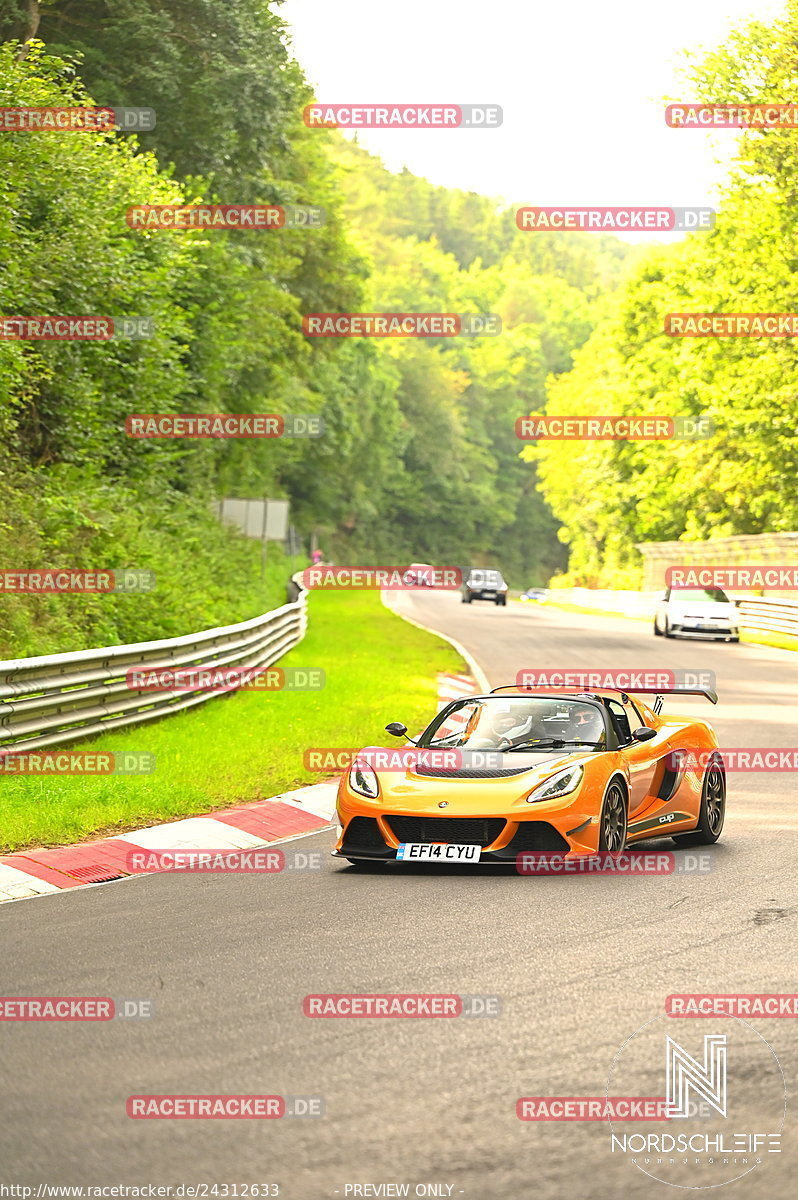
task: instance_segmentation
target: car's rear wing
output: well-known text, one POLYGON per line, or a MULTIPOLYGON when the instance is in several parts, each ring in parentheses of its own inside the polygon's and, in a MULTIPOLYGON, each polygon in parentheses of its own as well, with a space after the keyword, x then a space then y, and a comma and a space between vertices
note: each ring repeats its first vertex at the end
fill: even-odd
POLYGON ((700 695, 707 699, 713 704, 718 704, 718 697, 716 692, 708 688, 667 688, 659 687, 650 689, 642 688, 629 689, 636 694, 647 695, 651 694, 655 695, 653 710, 658 715, 661 711, 665 695, 700 695))
MULTIPOLYGON (((660 687, 655 688, 633 687, 629 688, 629 693, 655 696, 654 710, 657 715, 661 711, 664 697, 668 695, 701 695, 713 704, 719 703, 717 693, 710 688, 660 687)), ((627 701, 628 697, 627 691, 617 688, 602 688, 595 691, 562 689, 558 688, 556 694, 563 697, 572 696, 579 696, 597 699, 606 692, 615 693, 627 701)), ((518 693, 539 691, 543 694, 553 694, 554 688, 535 688, 516 684, 514 685, 502 685, 491 690, 490 694, 511 691, 518 693)))

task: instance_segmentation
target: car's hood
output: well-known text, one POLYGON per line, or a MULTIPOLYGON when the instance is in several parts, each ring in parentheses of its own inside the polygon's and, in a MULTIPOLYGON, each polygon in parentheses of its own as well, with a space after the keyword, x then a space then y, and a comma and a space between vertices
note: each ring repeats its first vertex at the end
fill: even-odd
POLYGON ((547 751, 531 752, 474 752, 451 769, 436 761, 428 762, 420 751, 415 768, 407 770, 408 777, 423 779, 450 778, 467 779, 471 778, 492 779, 511 778, 531 772, 542 773, 547 776, 552 772, 552 764, 566 766, 576 760, 584 759, 586 755, 584 751, 564 753, 561 748, 547 751))
POLYGON ((578 751, 566 753, 561 750, 501 753, 493 752, 457 752, 456 760, 452 766, 442 765, 440 750, 433 755, 429 750, 403 747, 399 751, 375 747, 366 747, 359 754, 370 763, 378 776, 382 801, 390 803, 391 798, 405 802, 412 797, 429 798, 433 792, 436 799, 460 799, 479 794, 484 798, 485 785, 489 784, 491 796, 506 798, 526 792, 561 769, 594 756, 595 752, 578 751))
POLYGON ((675 600, 671 599, 668 603, 669 610, 673 613, 706 617, 727 617, 736 612, 736 606, 731 602, 675 600))

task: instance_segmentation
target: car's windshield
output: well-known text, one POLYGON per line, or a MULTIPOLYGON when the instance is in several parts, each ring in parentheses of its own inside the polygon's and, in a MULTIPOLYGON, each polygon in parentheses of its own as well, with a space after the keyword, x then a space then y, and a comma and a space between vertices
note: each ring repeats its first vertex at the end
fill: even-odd
POLYGON ((670 594, 670 600, 693 602, 716 602, 729 603, 728 597, 720 588, 700 589, 691 589, 673 588, 670 594))
POLYGON ((470 750, 533 751, 572 746, 601 749, 605 744, 604 721, 598 704, 576 700, 545 697, 502 697, 496 696, 465 701, 443 718, 437 717, 420 738, 419 746, 466 747, 470 750))

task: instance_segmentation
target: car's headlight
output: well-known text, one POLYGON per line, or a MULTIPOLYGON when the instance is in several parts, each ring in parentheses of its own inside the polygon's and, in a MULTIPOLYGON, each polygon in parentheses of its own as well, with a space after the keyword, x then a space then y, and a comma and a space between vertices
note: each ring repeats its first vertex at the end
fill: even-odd
POLYGON ((376 798, 379 794, 379 784, 376 774, 370 765, 361 761, 355 760, 352 764, 349 771, 349 786, 353 791, 370 798, 376 798))
POLYGON ((558 773, 533 790, 527 797, 527 802, 531 803, 558 798, 568 794, 575 790, 581 782, 584 772, 583 766, 576 765, 558 773))

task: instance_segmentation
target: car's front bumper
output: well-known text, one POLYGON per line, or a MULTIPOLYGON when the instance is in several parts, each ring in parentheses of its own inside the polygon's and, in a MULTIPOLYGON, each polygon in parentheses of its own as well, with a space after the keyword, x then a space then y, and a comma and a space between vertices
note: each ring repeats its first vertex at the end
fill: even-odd
MULTIPOLYGON (((515 865, 519 853, 533 851, 564 854, 571 852, 571 843, 548 822, 536 821, 519 822, 510 830, 510 822, 500 821, 502 828, 499 834, 484 846, 480 829, 470 835, 462 820, 457 837, 435 832, 410 834, 401 840, 432 844, 436 841, 482 845, 479 862, 498 865, 515 865)), ((374 818, 357 818, 349 822, 333 855, 338 858, 387 862, 396 861, 399 842, 397 834, 392 832, 390 815, 386 815, 384 827, 374 818), (390 837, 395 844, 389 844, 385 837, 390 837)), ((475 826, 485 824, 473 818, 475 826)), ((413 818, 419 827, 424 823, 413 818)), ((403 814, 391 814, 395 817, 403 814)))
POLYGON ((398 846, 403 843, 433 843, 477 844, 481 847, 480 862, 513 865, 520 853, 543 852, 566 855, 594 854, 598 846, 598 813, 586 796, 525 806, 521 811, 517 804, 503 811, 485 814, 469 804, 453 805, 451 815, 446 815, 421 803, 414 803, 412 807, 394 804, 389 808, 352 795, 347 788, 338 798, 337 812, 342 831, 334 851, 336 857, 388 862, 396 860, 398 846))
POLYGON ((710 638, 718 638, 722 639, 739 638, 739 627, 728 624, 712 623, 672 623, 669 630, 672 636, 703 639, 710 638))

